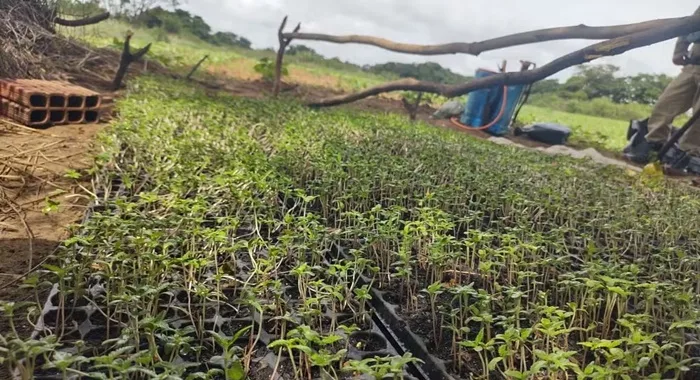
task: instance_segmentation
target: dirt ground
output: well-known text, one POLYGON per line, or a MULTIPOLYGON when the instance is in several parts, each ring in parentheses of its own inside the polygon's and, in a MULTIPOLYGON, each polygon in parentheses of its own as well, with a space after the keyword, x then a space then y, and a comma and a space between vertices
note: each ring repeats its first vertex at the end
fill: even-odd
POLYGON ((104 124, 64 125, 41 130, 23 127, 2 118, 0 122, 0 299, 6 299, 20 281, 22 275, 41 263, 67 235, 67 227, 80 220, 89 201, 88 193, 82 188, 90 189, 89 178, 84 171, 92 166, 91 146, 97 133, 104 128, 104 124), (76 179, 65 177, 69 173, 73 175, 80 174, 80 178, 76 179))

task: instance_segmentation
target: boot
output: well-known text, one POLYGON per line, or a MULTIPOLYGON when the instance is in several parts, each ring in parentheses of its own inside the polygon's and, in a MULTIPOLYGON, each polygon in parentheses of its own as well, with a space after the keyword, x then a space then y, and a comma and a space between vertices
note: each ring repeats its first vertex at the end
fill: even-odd
POLYGON ((667 165, 676 170, 686 172, 693 156, 683 151, 679 148, 678 144, 673 145, 660 161, 664 164, 667 165))
POLYGON ((651 159, 653 154, 658 153, 663 146, 663 143, 653 142, 647 141, 645 137, 647 133, 646 125, 642 126, 641 123, 636 133, 634 133, 628 144, 623 151, 625 157, 634 162, 641 164, 647 164, 651 159))
POLYGON ((649 162, 651 154, 659 151, 663 147, 663 143, 652 143, 646 140, 646 136, 649 132, 648 119, 642 120, 632 120, 629 127, 627 130, 627 138, 629 142, 623 151, 622 151, 627 159, 640 164, 645 164, 649 162))
POLYGON ((698 175, 700 176, 700 157, 694 156, 690 156, 690 158, 686 169, 689 174, 698 175))

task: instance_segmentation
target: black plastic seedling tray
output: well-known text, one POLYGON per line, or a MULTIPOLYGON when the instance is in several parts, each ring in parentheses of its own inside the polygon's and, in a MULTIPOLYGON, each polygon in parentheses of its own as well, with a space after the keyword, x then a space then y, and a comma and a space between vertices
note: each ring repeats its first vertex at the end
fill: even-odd
MULTIPOLYGON (((444 361, 431 354, 422 339, 411 331, 407 322, 396 313, 398 306, 386 300, 383 292, 371 286, 371 297, 370 304, 375 313, 373 313, 373 320, 377 327, 399 355, 410 353, 423 362, 419 364, 410 364, 407 369, 408 373, 418 379, 425 380, 455 380, 447 371, 444 361)), ((336 247, 333 254, 339 258, 351 259, 342 247, 336 247)), ((364 286, 370 284, 370 279, 362 274, 358 286, 364 286)))
MULTIPOLYGON (((361 360, 369 358, 399 356, 409 352, 422 361, 420 365, 408 364, 403 377, 408 380, 431 380, 452 379, 445 370, 443 362, 431 355, 419 337, 412 333, 403 320, 394 312, 395 306, 385 300, 381 291, 372 288, 371 306, 374 310, 371 321, 363 329, 347 336, 347 359, 361 360), (365 345, 354 344, 360 342, 365 345)), ((89 280, 90 286, 82 297, 74 299, 68 294, 61 296, 58 285, 53 285, 30 338, 35 339, 44 334, 60 333, 64 342, 81 340, 85 342, 86 352, 80 354, 88 357, 106 340, 118 337, 121 332, 118 319, 108 318, 97 305, 104 296, 105 290, 99 278, 89 280), (63 309, 59 308, 61 298, 63 298, 63 309)), ((259 354, 253 359, 251 366, 260 378, 271 375, 278 362, 282 363, 281 368, 288 359, 283 352, 281 359, 266 346, 278 338, 274 331, 269 331, 272 321, 247 308, 237 309, 219 305, 213 308, 204 321, 206 329, 217 331, 230 337, 243 327, 252 326, 251 333, 258 335, 256 349, 259 354)), ((192 324, 191 320, 180 314, 177 310, 186 305, 186 297, 183 298, 180 291, 175 290, 161 297, 161 308, 166 310, 167 321, 172 327, 181 328, 192 324)), ((90 204, 81 222, 85 225, 94 214, 110 211, 108 202, 124 195, 123 187, 119 181, 114 181, 110 194, 99 193, 96 200, 90 204)), ((34 379, 63 379, 56 371, 37 369, 34 375, 34 379)), ((353 314, 330 315, 326 310, 326 318, 333 317, 339 321, 353 319, 353 314)), ((292 380, 279 371, 273 380, 292 380)), ((330 254, 336 257, 346 256, 341 248, 330 254)), ((362 276, 359 286, 369 284, 369 279, 362 276)), ((201 366, 216 367, 217 363, 205 362, 201 366)), ((14 371, 15 378, 20 379, 19 373, 14 371)))
MULTIPOLYGON (((60 294, 58 284, 53 286, 46 300, 31 337, 35 339, 42 335, 61 333, 63 342, 83 340, 85 352, 79 352, 84 356, 89 357, 99 351, 100 345, 106 340, 119 337, 122 330, 120 323, 125 315, 112 315, 108 317, 97 306, 106 294, 100 278, 91 278, 85 294, 76 300, 69 294, 60 294)), ((251 326, 251 334, 257 335, 256 355, 251 364, 251 370, 257 372, 258 378, 272 377, 273 368, 279 363, 281 369, 289 359, 283 351, 281 359, 267 346, 279 337, 275 332, 269 330, 273 324, 269 318, 261 316, 257 311, 246 308, 234 308, 230 306, 212 305, 212 309, 207 311, 207 317, 203 322, 206 330, 213 330, 230 337, 244 327, 251 326)), ((346 336, 348 353, 346 358, 358 360, 377 357, 389 357, 403 354, 405 350, 397 351, 397 339, 387 328, 387 323, 376 314, 372 321, 366 324, 364 329, 346 336), (361 341, 365 345, 355 345, 361 341)), ((180 312, 187 304, 188 298, 184 291, 173 290, 160 296, 160 308, 166 311, 166 318, 169 325, 175 328, 183 328, 193 322, 180 312)), ((95 213, 110 211, 109 202, 96 201, 89 206, 81 224, 86 224, 95 213)), ((33 378, 42 380, 62 379, 62 375, 52 370, 42 370, 38 365, 33 378)), ((98 194, 98 200, 113 200, 123 195, 123 187, 116 182, 111 194, 98 194)), ((354 314, 341 314, 331 315, 327 310, 323 317, 328 319, 334 318, 340 323, 353 319, 354 314)), ((406 380, 419 379, 428 379, 417 370, 409 368, 405 375, 406 380)), ((201 363, 199 369, 217 367, 217 363, 209 361, 201 363)), ((274 376, 274 380, 292 380, 294 379, 279 372, 274 376)), ((241 262, 240 271, 246 271, 246 264, 241 262)), ((249 338, 245 337, 241 344, 250 344, 249 338)), ((290 301, 294 301, 294 295, 285 295, 290 301)), ((16 370, 14 378, 19 379, 19 375, 16 370)), ((247 277, 245 272, 237 275, 247 277)), ((336 331, 339 335, 343 335, 341 331, 336 331)))

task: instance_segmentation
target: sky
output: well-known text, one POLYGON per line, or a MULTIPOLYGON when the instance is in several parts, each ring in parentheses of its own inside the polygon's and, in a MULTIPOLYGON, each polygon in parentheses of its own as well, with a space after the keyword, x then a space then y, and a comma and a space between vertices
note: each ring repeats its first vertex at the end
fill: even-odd
MULTIPOLYGON (((288 30, 300 22, 303 32, 314 32, 328 34, 360 34, 381 37, 401 42, 420 44, 438 44, 452 42, 473 42, 519 32, 552 27, 583 24, 597 26, 633 23, 660 18, 691 16, 700 3, 690 0, 590 0, 586 1, 562 0, 295 0, 185 0, 184 8, 202 17, 217 31, 230 31, 250 39, 255 48, 277 47, 277 30, 283 17, 289 15, 288 30)), ((292 42, 307 45, 327 57, 336 57, 359 65, 382 63, 390 61, 413 63, 434 61, 458 73, 470 75, 479 67, 495 69, 504 59, 508 60, 508 71, 518 70, 520 59, 530 60, 541 66, 558 57, 591 44, 596 41, 566 40, 520 46, 483 53, 478 57, 464 55, 432 56, 426 57, 390 52, 370 46, 354 44, 341 45, 322 42, 306 41, 292 42)), ((632 51, 619 56, 600 59, 595 63, 608 63, 620 66, 622 75, 634 75, 638 73, 661 73, 676 75, 681 70, 670 62, 675 39, 632 51)), ((573 68, 554 76, 561 79, 571 75, 573 68)))

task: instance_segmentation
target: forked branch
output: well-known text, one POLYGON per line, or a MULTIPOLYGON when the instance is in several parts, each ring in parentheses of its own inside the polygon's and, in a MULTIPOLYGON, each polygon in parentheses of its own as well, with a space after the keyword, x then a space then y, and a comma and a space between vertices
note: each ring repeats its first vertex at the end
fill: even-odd
POLYGON ((105 12, 100 14, 80 19, 65 19, 58 17, 54 18, 54 23, 58 25, 69 27, 79 27, 96 24, 106 20, 110 17, 110 12, 105 12))
POLYGON ((402 98, 402 103, 408 114, 411 121, 416 121, 418 111, 422 100, 423 94, 421 91, 416 97, 413 103, 406 98, 402 98))
POLYGON ((653 20, 639 23, 610 26, 596 27, 581 25, 544 29, 514 34, 478 42, 466 43, 461 42, 436 45, 422 45, 402 43, 376 37, 360 35, 352 35, 340 36, 311 33, 284 33, 283 38, 292 39, 320 41, 343 44, 352 43, 369 45, 400 53, 425 55, 467 54, 477 56, 483 52, 496 50, 509 47, 556 40, 573 39, 584 39, 599 40, 617 38, 664 26, 679 26, 688 22, 689 17, 682 17, 653 20))
POLYGON ((130 45, 130 41, 132 37, 132 33, 128 31, 125 41, 120 61, 119 67, 112 84, 112 89, 115 91, 119 89, 131 63, 140 60, 150 49, 151 45, 150 43, 144 47, 133 53, 131 52, 130 45))
MULTIPOLYGON (((284 36, 284 29, 288 20, 288 16, 285 16, 278 30, 279 49, 277 53, 275 71, 275 76, 273 88, 273 96, 278 96, 280 92, 281 86, 281 79, 283 68, 283 61, 285 52, 287 48, 292 41, 293 38, 289 38, 284 36)), ((298 33, 302 25, 299 23, 294 30, 293 33, 298 33)))
POLYGON ((327 107, 349 103, 383 93, 398 91, 418 91, 438 94, 450 98, 460 96, 476 90, 496 86, 529 84, 544 79, 569 67, 589 62, 602 57, 618 55, 630 50, 657 43, 700 30, 700 16, 683 18, 683 23, 672 22, 665 25, 626 36, 612 39, 595 44, 561 57, 541 67, 529 71, 501 73, 457 85, 448 85, 411 79, 405 79, 387 83, 353 94, 334 97, 308 104, 312 107, 327 107))

